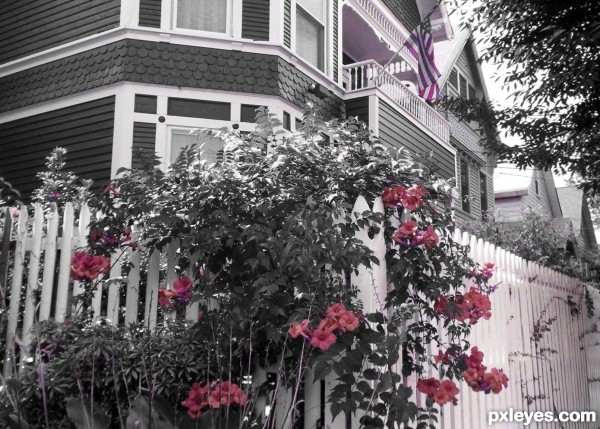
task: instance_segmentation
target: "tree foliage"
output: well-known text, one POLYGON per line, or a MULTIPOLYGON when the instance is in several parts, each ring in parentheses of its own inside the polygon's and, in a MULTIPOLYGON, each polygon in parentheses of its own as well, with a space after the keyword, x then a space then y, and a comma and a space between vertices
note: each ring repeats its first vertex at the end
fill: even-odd
MULTIPOLYGON (((520 166, 535 166, 542 169, 552 168, 558 172, 575 171, 582 176, 582 188, 600 193, 600 153, 597 149, 600 141, 600 3, 595 0, 578 0, 567 2, 555 0, 487 0, 478 3, 467 12, 465 21, 471 25, 484 48, 481 56, 483 61, 505 66, 507 70, 499 82, 514 94, 513 105, 507 108, 496 108, 480 103, 462 103, 452 100, 446 103, 466 117, 479 117, 485 124, 503 129, 523 140, 523 145, 510 147, 501 144, 493 137, 486 141, 487 149, 520 166)), ((454 5, 464 10, 473 3, 468 0, 453 0, 454 5)))

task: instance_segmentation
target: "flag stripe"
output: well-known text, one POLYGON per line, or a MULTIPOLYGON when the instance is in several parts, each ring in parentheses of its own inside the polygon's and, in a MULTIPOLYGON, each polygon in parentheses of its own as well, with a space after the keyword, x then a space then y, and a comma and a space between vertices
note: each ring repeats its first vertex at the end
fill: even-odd
POLYGON ((410 53, 418 59, 418 84, 420 96, 429 101, 438 100, 440 91, 437 81, 441 74, 435 65, 434 54, 433 38, 430 31, 430 25, 429 21, 425 21, 412 32, 405 44, 410 53))

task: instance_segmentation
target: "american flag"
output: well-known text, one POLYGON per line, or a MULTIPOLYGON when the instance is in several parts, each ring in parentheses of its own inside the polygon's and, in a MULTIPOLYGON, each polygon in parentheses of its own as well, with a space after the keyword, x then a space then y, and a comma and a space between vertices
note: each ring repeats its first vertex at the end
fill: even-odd
POLYGON ((441 74, 435 65, 433 39, 431 32, 431 24, 429 19, 425 19, 411 34, 405 44, 406 48, 418 59, 418 81, 419 95, 426 100, 430 101, 434 101, 439 98, 440 90, 437 81, 441 74))

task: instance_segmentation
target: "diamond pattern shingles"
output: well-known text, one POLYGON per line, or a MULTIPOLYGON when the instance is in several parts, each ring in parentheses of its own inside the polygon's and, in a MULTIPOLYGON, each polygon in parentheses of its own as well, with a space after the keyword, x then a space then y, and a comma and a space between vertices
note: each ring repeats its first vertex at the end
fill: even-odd
POLYGON ((182 45, 134 40, 123 40, 30 69, 0 78, 0 99, 4 100, 0 107, 0 112, 7 111, 122 81, 211 89, 279 96, 302 108, 310 100, 329 116, 340 116, 341 100, 334 96, 321 100, 310 94, 308 90, 313 80, 278 56, 182 45))

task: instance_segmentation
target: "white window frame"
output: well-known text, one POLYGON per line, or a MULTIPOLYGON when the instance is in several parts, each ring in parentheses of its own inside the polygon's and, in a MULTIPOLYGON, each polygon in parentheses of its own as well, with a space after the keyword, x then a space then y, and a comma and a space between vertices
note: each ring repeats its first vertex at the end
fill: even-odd
POLYGON ((291 43, 293 51, 309 66, 313 68, 318 72, 327 76, 329 76, 331 69, 333 50, 331 45, 333 38, 332 39, 333 26, 331 8, 329 6, 330 0, 322 0, 323 10, 323 21, 318 19, 301 5, 297 0, 293 0, 291 6, 292 10, 291 43), (321 70, 299 54, 297 46, 298 41, 297 34, 297 26, 298 8, 299 8, 312 19, 319 23, 323 26, 323 69, 321 70))
MULTIPOLYGON (((177 26, 177 13, 179 4, 179 0, 172 0, 171 13, 171 29, 180 32, 211 37, 231 37, 235 36, 234 31, 234 11, 241 15, 242 6, 241 4, 241 0, 223 0, 227 2, 226 7, 226 28, 225 32, 216 32, 180 27, 177 26)), ((238 29, 241 35, 241 28, 238 29)))
POLYGON ((463 77, 466 83, 467 87, 467 99, 471 101, 469 86, 473 87, 476 94, 476 86, 463 72, 462 74, 461 70, 457 67, 452 68, 456 71, 457 75, 457 84, 456 88, 453 84, 452 85, 449 78, 447 84, 448 91, 452 96, 456 96, 461 97, 461 91, 460 78, 463 77))

